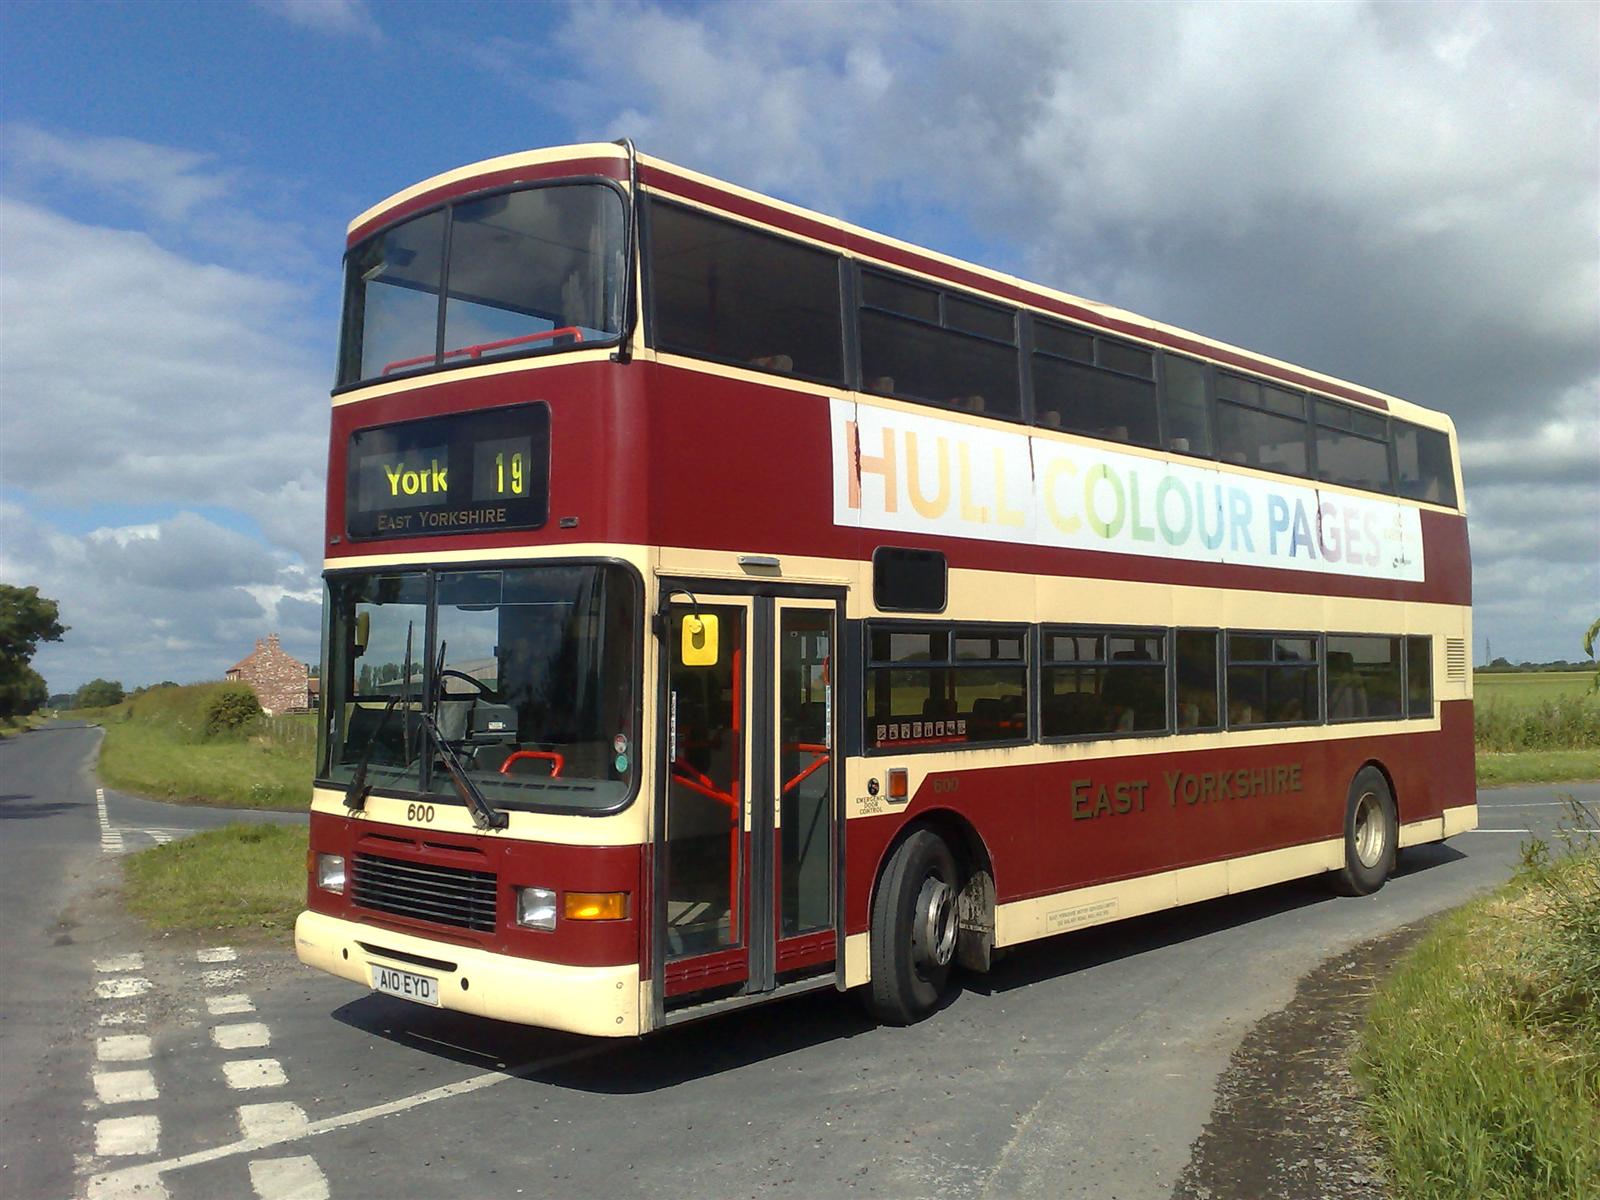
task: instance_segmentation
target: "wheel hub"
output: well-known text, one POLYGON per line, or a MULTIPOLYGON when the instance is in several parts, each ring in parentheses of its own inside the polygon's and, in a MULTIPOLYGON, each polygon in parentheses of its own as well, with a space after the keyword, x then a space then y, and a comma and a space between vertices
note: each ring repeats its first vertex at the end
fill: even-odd
POLYGON ((1354 825, 1354 838, 1356 854, 1365 868, 1373 868, 1379 864, 1385 850, 1386 832, 1381 803, 1373 792, 1363 794, 1357 802, 1354 825))
POLYGON ((953 957, 957 938, 956 893, 949 883, 931 876, 924 881, 918 897, 912 931, 913 955, 918 968, 943 967, 949 964, 953 957))

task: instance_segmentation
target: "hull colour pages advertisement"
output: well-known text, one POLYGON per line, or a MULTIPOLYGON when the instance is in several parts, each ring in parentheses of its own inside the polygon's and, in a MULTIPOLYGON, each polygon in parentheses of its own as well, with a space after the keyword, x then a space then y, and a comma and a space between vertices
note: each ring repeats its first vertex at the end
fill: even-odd
POLYGON ((1385 500, 1126 453, 1101 445, 1066 443, 942 418, 862 406, 837 398, 831 400, 834 524, 1171 559, 1419 582, 1424 576, 1420 511, 1385 500))

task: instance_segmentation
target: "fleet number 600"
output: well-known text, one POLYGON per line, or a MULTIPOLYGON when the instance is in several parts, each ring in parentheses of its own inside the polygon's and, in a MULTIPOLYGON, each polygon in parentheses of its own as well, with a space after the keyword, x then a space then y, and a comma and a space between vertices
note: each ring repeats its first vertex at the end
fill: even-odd
POLYGON ((407 821, 430 823, 435 820, 435 810, 433 805, 428 804, 410 803, 407 809, 407 821))

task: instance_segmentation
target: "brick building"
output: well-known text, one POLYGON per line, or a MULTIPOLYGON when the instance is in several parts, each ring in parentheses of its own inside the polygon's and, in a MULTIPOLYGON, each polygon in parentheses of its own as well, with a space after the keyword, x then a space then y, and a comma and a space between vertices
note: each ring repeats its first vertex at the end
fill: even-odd
POLYGON ((254 651, 225 672, 226 680, 246 683, 254 692, 264 711, 269 714, 309 711, 312 702, 308 665, 281 650, 278 634, 271 634, 257 641, 254 651))

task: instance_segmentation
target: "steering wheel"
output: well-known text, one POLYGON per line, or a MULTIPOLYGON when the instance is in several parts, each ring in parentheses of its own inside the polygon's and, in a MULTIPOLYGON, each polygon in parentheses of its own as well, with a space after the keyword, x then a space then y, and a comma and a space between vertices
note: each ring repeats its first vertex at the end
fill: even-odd
POLYGON ((477 693, 479 697, 491 697, 495 696, 495 690, 484 682, 459 670, 446 668, 440 672, 441 679, 445 677, 459 678, 469 684, 477 693))

